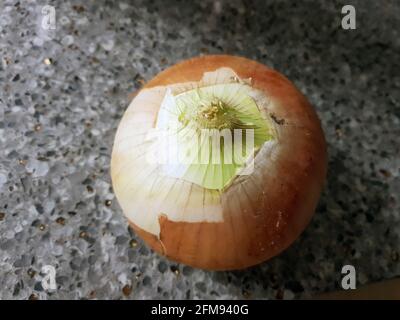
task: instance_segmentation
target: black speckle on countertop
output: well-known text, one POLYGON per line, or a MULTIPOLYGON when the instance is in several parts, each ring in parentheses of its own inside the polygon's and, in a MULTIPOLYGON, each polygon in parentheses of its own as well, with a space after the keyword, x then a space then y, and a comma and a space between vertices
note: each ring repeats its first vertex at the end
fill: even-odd
POLYGON ((0 25, 0 299, 175 299, 239 299, 246 298, 277 299, 308 298, 320 293, 340 288, 342 265, 351 264, 357 269, 357 285, 399 276, 400 212, 400 2, 394 1, 355 0, 357 30, 341 30, 341 1, 183 1, 142 0, 132 1, 50 1, 56 11, 56 29, 43 29, 41 8, 48 3, 8 0, 1 4, 0 25), (128 96, 161 70, 180 60, 206 53, 213 54, 229 53, 255 59, 282 72, 306 95, 320 117, 328 145, 329 163, 327 182, 315 215, 308 228, 294 244, 282 254, 261 265, 243 271, 227 272, 208 272, 173 263, 152 252, 129 230, 112 191, 109 173, 111 148, 116 129, 129 101, 128 96), (57 290, 49 292, 42 287, 44 265, 54 266, 56 273, 57 290))

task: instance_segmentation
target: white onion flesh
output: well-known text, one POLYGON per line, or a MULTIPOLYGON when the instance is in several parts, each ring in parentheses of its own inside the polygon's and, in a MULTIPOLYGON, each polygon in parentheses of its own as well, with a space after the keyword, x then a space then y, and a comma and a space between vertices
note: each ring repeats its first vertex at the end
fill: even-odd
MULTIPOLYGON (((160 234, 159 218, 161 214, 166 215, 170 221, 195 222, 223 222, 222 190, 210 190, 192 182, 197 178, 187 179, 182 179, 187 169, 183 166, 167 168, 163 164, 146 162, 148 154, 154 151, 154 145, 146 140, 148 132, 156 127, 165 128, 176 116, 168 113, 168 108, 174 108, 174 97, 181 95, 190 90, 209 86, 213 90, 219 90, 218 95, 231 94, 232 91, 223 92, 224 87, 217 84, 231 84, 233 79, 240 79, 236 89, 246 89, 246 94, 252 98, 266 119, 269 113, 274 109, 274 105, 263 92, 246 85, 252 80, 241 80, 233 70, 228 68, 221 68, 213 72, 205 72, 201 81, 175 84, 167 87, 164 86, 141 90, 129 106, 118 129, 114 144, 113 157, 113 177, 118 181, 114 186, 121 207, 130 220, 135 222, 138 227, 156 236, 160 234)), ((274 165, 274 151, 279 139, 279 131, 275 124, 271 121, 270 125, 277 138, 264 143, 254 159, 256 168, 250 176, 237 177, 232 188, 245 188, 244 192, 238 192, 243 196, 253 193, 252 189, 258 188, 263 179, 258 174, 265 171, 258 168, 274 165), (246 182, 235 184, 236 180, 246 182)), ((231 204, 232 212, 238 211, 243 204, 231 204)), ((247 202, 250 200, 238 198, 238 202, 247 202)))

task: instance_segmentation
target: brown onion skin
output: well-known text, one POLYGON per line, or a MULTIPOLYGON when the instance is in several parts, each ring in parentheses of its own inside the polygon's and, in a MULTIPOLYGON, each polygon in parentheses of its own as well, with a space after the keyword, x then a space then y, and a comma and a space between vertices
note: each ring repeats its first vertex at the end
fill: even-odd
POLYGON ((161 213, 159 217, 160 227, 160 238, 140 228, 130 221, 130 225, 137 233, 153 250, 173 260, 195 267, 208 270, 230 270, 247 268, 267 260, 281 252, 294 242, 309 223, 315 210, 325 179, 327 167, 327 156, 325 139, 318 117, 309 102, 286 77, 262 64, 242 57, 223 55, 209 55, 195 58, 181 62, 163 71, 147 83, 143 89, 172 84, 200 80, 205 72, 224 67, 232 68, 240 78, 251 78, 253 87, 263 91, 281 106, 272 116, 281 126, 286 126, 282 138, 283 147, 278 153, 275 165, 276 172, 264 179, 258 194, 250 195, 254 200, 252 207, 257 214, 242 211, 238 213, 232 212, 241 204, 236 203, 237 189, 229 188, 225 190, 222 197, 224 222, 214 223, 205 222, 197 223, 171 221, 161 213))

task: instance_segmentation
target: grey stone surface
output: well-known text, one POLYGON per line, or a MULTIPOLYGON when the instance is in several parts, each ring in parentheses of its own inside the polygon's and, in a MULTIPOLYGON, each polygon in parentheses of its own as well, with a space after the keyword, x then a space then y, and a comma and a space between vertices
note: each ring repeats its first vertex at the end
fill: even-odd
POLYGON ((352 1, 357 11, 357 30, 340 29, 342 1, 202 1, 197 3, 186 1, 34 1, 1 0, 0 8, 0 299, 63 299, 236 298, 307 298, 319 293, 339 288, 342 265, 353 264, 356 268, 358 285, 400 275, 400 197, 400 3, 396 1, 352 1), (329 147, 329 170, 327 183, 314 219, 302 236, 283 254, 262 265, 241 272, 208 272, 173 263, 153 253, 130 231, 113 194, 109 174, 110 153, 114 134, 128 102, 128 95, 162 69, 182 59, 206 53, 229 53, 253 58, 273 67, 286 75, 306 94, 321 118, 329 147), (57 290, 48 293, 40 286, 42 265, 53 265, 57 272, 57 290), (42 8, 46 3, 56 7, 56 30, 46 30, 41 27, 42 8))

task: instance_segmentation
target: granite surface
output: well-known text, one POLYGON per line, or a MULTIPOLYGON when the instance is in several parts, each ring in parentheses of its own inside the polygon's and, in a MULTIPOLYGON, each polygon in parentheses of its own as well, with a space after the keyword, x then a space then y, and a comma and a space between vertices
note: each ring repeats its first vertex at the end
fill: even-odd
POLYGON ((400 1, 350 1, 357 10, 357 30, 341 29, 341 1, 148 1, 34 1, 0 0, 0 299, 93 299, 256 298, 279 299, 306 298, 340 287, 342 265, 355 265, 359 285, 400 275, 400 17, 400 1), (329 169, 327 183, 314 219, 300 238, 283 254, 259 266, 240 272, 207 272, 171 262, 149 250, 129 229, 112 191, 109 173, 110 154, 114 135, 120 119, 129 101, 128 95, 161 70, 182 59, 206 53, 230 53, 256 59, 286 74, 311 101, 320 116, 329 147, 329 169), (49 264, 56 268, 57 289, 50 292, 43 289, 41 268, 49 264), (43 28, 43 6, 47 4, 54 6, 56 11, 56 30, 43 28))

